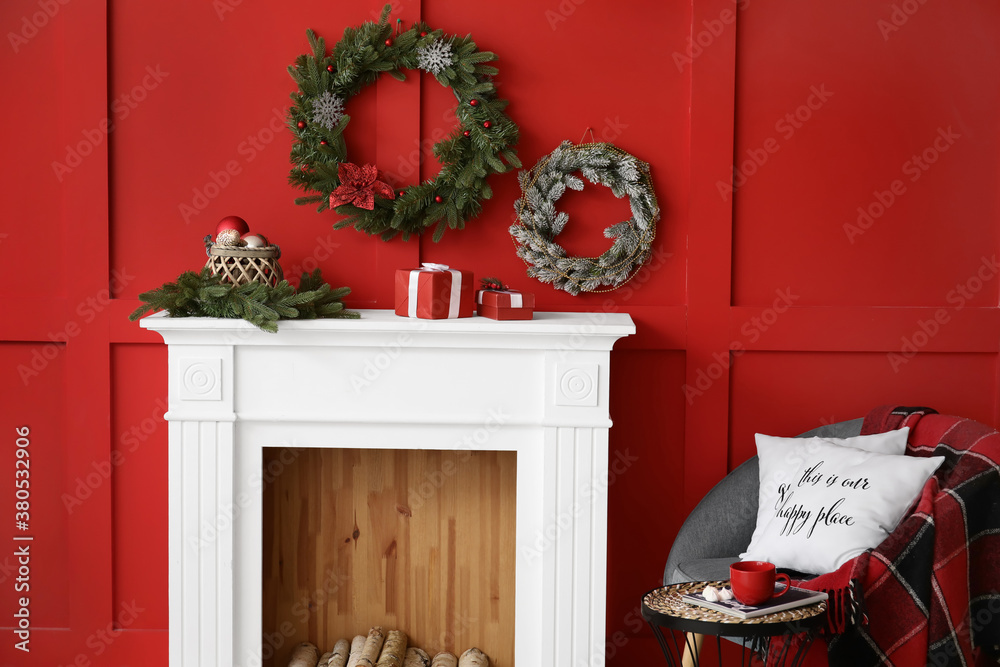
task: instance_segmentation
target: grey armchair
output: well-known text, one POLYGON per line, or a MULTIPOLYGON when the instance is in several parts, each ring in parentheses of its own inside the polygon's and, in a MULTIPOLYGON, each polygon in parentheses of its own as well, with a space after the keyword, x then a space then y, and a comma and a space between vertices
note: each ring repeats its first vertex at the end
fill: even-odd
MULTIPOLYGON (((689 581, 725 580, 729 578, 729 567, 749 545, 756 524, 759 481, 758 457, 754 456, 733 470, 707 493, 683 523, 668 556, 663 577, 664 585, 689 581)), ((857 419, 823 426, 796 437, 852 437, 860 434, 863 419, 857 419)))

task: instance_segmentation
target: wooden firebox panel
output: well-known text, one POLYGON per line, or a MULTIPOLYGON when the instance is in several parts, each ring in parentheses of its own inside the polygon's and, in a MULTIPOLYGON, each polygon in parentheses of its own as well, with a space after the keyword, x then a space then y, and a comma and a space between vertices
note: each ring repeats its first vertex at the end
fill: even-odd
POLYGON ((286 667, 293 647, 304 640, 317 644, 321 652, 330 650, 338 639, 366 633, 371 626, 405 630, 413 644, 433 655, 441 649, 459 654, 474 645, 489 654, 493 667, 514 667, 516 453, 424 450, 300 449, 265 448, 263 596, 264 665, 286 667))

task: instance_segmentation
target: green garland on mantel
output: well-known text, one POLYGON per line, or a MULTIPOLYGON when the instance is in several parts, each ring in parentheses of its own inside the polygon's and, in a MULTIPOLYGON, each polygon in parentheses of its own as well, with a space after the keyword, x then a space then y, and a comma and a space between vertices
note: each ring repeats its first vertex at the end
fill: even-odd
POLYGON ((319 213, 333 206, 338 214, 349 216, 333 225, 337 229, 347 226, 387 240, 401 233, 406 239, 436 225, 432 239, 439 240, 447 229, 462 229, 466 221, 480 214, 481 200, 492 198, 492 190, 486 180, 490 174, 503 173, 521 166, 514 148, 519 136, 518 126, 503 112, 509 102, 498 97, 492 79, 499 71, 489 63, 498 59, 493 52, 480 51, 470 36, 447 35, 420 22, 395 35, 387 20, 391 5, 385 5, 379 21, 346 28, 343 37, 328 55, 325 41, 310 30, 306 33, 313 53, 300 55, 288 71, 300 89, 291 95, 293 106, 289 109, 288 124, 294 136, 289 183, 311 194, 296 199, 296 204, 317 204, 319 213), (338 167, 348 159, 343 133, 350 119, 343 106, 365 87, 375 82, 383 72, 405 81, 404 69, 428 71, 457 98, 456 116, 460 125, 432 148, 442 167, 435 179, 394 191, 384 184, 385 191, 393 196, 375 197, 370 209, 347 203, 331 203, 331 196, 342 184, 338 167))
POLYGON ((334 289, 322 280, 320 269, 303 274, 298 290, 284 280, 273 287, 256 281, 238 286, 222 281, 218 275, 212 275, 207 267, 198 272, 189 271, 180 275, 176 282, 168 282, 158 288, 138 295, 144 304, 130 314, 129 321, 135 321, 147 313, 164 310, 172 317, 205 317, 243 319, 265 331, 275 333, 278 329, 278 319, 348 318, 357 320, 359 313, 345 309, 341 299, 350 293, 350 288, 344 287, 334 289))

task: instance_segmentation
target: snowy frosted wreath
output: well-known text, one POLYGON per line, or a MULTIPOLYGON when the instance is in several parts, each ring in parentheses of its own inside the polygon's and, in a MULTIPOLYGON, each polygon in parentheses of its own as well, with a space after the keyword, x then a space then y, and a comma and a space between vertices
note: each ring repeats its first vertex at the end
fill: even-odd
POLYGON ((514 203, 517 219, 509 230, 517 248, 517 254, 526 263, 528 275, 574 295, 584 292, 607 292, 624 285, 649 259, 660 211, 650 178, 649 165, 613 145, 605 143, 574 144, 567 140, 530 170, 520 172, 518 177, 523 196, 514 203), (555 204, 567 189, 582 190, 585 184, 574 172, 578 172, 591 183, 608 186, 616 197, 628 196, 632 218, 606 227, 604 237, 615 240, 611 247, 598 258, 569 257, 555 239, 568 222, 568 214, 557 211, 555 204))
POLYGON ((489 63, 497 59, 495 53, 480 51, 470 37, 447 36, 421 22, 401 32, 401 20, 397 20, 395 33, 387 22, 390 5, 385 5, 379 21, 348 28, 328 56, 324 40, 310 30, 306 32, 313 54, 302 54, 288 70, 300 89, 291 95, 294 104, 289 110, 289 127, 294 135, 289 182, 310 194, 296 199, 296 204, 317 204, 320 212, 330 208, 347 217, 333 225, 337 229, 347 226, 387 240, 402 232, 404 240, 436 224, 433 239, 438 241, 446 229, 463 229, 466 220, 476 217, 481 211, 481 200, 493 197, 486 178, 521 166, 514 149, 519 133, 518 126, 503 113, 508 101, 497 97, 492 78, 499 71, 489 63), (458 101, 455 115, 461 125, 432 147, 442 166, 436 179, 398 190, 382 180, 376 166, 347 163, 343 132, 349 121, 343 106, 364 87, 375 82, 383 72, 404 81, 403 69, 419 69, 433 74, 438 82, 452 90, 458 101))

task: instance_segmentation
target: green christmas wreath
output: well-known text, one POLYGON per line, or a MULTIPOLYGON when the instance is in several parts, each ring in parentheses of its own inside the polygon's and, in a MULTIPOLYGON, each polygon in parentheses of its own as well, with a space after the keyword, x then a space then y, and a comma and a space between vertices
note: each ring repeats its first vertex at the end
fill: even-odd
POLYGON ((325 41, 310 30, 306 32, 313 53, 300 55, 288 71, 300 89, 291 95, 294 104, 289 111, 289 127, 295 136, 291 153, 290 184, 311 194, 296 199, 296 204, 317 204, 319 213, 330 207, 347 218, 333 225, 337 229, 347 226, 387 240, 402 232, 404 240, 436 224, 432 239, 439 240, 447 228, 458 229, 481 212, 481 201, 493 196, 486 177, 521 166, 514 149, 519 133, 517 125, 503 113, 508 101, 497 97, 492 78, 499 71, 489 63, 498 58, 491 52, 479 51, 471 36, 461 37, 433 30, 422 22, 395 34, 387 21, 391 5, 386 5, 378 22, 367 22, 357 27, 348 27, 330 55, 326 51, 325 41), (419 69, 433 74, 440 84, 450 87, 458 101, 456 115, 460 124, 449 136, 434 145, 433 152, 442 165, 437 178, 398 190, 379 180, 376 166, 349 164, 343 133, 350 119, 343 110, 349 100, 385 72, 400 80, 405 80, 404 69, 419 69))

